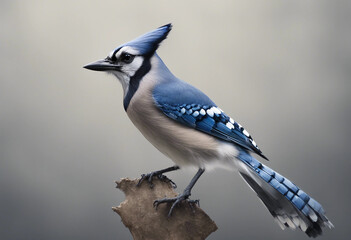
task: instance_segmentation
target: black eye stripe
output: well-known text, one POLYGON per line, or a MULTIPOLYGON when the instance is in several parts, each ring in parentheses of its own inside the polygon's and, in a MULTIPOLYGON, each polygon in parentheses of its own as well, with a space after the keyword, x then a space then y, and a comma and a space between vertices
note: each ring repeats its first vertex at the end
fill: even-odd
POLYGON ((106 58, 106 60, 110 61, 111 62, 116 62, 117 61, 116 54, 117 51, 113 51, 115 52, 109 54, 106 58))
POLYGON ((116 49, 116 50, 110 53, 106 58, 106 60, 113 62, 121 61, 125 63, 131 63, 137 55, 138 56, 142 56, 143 55, 137 54, 132 54, 127 52, 123 52, 118 56, 118 60, 116 54, 120 51, 120 49, 116 49))

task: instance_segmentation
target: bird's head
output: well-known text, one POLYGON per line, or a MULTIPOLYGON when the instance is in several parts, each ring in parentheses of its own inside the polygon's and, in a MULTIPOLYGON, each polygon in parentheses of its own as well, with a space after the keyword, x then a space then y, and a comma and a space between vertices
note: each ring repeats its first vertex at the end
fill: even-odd
POLYGON ((109 55, 104 59, 88 64, 83 68, 96 71, 103 71, 114 74, 121 82, 126 96, 127 92, 133 78, 138 78, 139 81, 150 69, 150 59, 154 54, 161 42, 165 39, 172 28, 172 24, 167 24, 143 35, 129 42, 122 44, 109 53, 109 55))

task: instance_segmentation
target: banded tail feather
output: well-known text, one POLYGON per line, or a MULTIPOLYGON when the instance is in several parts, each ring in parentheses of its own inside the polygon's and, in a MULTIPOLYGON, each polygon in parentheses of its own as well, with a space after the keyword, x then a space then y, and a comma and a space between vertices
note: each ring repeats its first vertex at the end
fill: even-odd
POLYGON ((293 229, 298 228, 304 232, 310 237, 316 237, 322 234, 322 227, 328 226, 330 228, 335 227, 328 219, 322 206, 315 200, 294 184, 289 180, 273 170, 261 163, 245 151, 242 151, 238 157, 239 161, 239 172, 244 179, 257 194, 260 199, 270 212, 278 224, 282 229, 289 228, 293 229))

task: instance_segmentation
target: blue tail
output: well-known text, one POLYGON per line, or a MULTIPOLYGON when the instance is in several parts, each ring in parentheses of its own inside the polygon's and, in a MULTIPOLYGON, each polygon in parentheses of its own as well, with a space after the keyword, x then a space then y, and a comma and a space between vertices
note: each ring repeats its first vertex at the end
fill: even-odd
POLYGON ((256 193, 273 216, 282 229, 289 228, 299 228, 303 231, 310 237, 315 237, 322 234, 322 227, 327 226, 332 229, 333 225, 325 215, 325 212, 321 205, 289 180, 273 170, 261 163, 245 151, 242 151, 238 157, 241 162, 239 162, 239 171, 242 176, 256 193))

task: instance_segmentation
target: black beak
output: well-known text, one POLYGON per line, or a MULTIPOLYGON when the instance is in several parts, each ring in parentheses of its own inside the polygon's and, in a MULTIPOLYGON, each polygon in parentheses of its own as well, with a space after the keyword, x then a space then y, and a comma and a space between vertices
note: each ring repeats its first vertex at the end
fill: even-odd
POLYGON ((113 63, 112 63, 107 59, 102 59, 104 60, 99 60, 95 62, 86 65, 83 67, 90 70, 99 71, 107 71, 114 70, 118 70, 121 68, 113 63))

